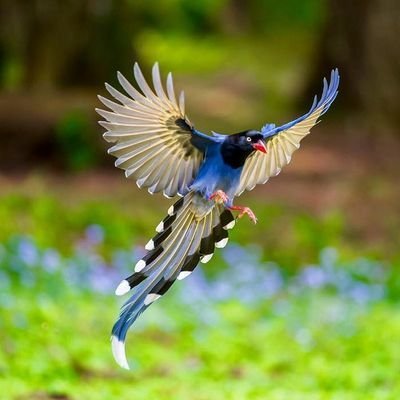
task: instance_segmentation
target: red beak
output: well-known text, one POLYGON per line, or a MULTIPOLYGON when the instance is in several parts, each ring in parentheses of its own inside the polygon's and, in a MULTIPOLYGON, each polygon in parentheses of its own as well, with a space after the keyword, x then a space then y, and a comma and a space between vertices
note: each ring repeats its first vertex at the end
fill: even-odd
POLYGON ((253 148, 256 150, 261 151, 263 153, 267 153, 267 149, 263 140, 260 139, 258 142, 253 144, 253 148))

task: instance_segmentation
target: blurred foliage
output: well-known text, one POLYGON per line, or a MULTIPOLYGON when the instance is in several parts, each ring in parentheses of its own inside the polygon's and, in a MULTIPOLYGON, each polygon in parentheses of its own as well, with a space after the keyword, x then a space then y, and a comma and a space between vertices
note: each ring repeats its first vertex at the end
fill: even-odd
POLYGON ((366 390, 372 398, 395 399, 399 393, 396 339, 400 333, 400 319, 397 311, 400 292, 399 259, 387 260, 385 246, 371 258, 367 246, 359 247, 348 234, 344 217, 337 211, 330 211, 318 218, 283 204, 270 203, 251 196, 245 202, 256 209, 261 222, 255 226, 243 219, 231 233, 228 247, 218 251, 203 272, 200 266, 192 276, 174 286, 166 296, 140 317, 128 338, 127 346, 132 372, 122 371, 113 361, 109 344, 110 329, 117 315, 120 301, 112 296, 115 287, 121 279, 129 275, 155 225, 165 212, 159 205, 160 200, 137 191, 133 201, 123 201, 112 187, 106 187, 100 196, 89 191, 88 185, 58 192, 57 187, 41 186, 39 177, 29 188, 0 196, 0 308, 0 389, 5 400, 66 398, 115 399, 130 396, 140 399, 244 399, 320 398, 365 399, 366 390))
MULTIPOLYGON (((101 246, 101 252, 108 260, 115 248, 129 249, 134 245, 145 244, 152 235, 154 227, 164 215, 165 211, 158 202, 157 198, 148 198, 137 191, 134 203, 128 201, 113 201, 110 196, 88 196, 75 201, 70 200, 75 196, 62 198, 54 192, 35 194, 11 193, 0 197, 0 217, 3 222, 0 226, 0 242, 23 233, 35 238, 39 246, 58 248, 65 254, 69 254, 87 226, 100 225, 104 230, 105 240, 101 246)), ((329 246, 338 247, 346 256, 353 256, 362 253, 375 258, 387 259, 390 250, 390 258, 393 262, 399 253, 394 252, 389 243, 369 249, 365 243, 359 243, 347 229, 344 217, 338 210, 331 209, 317 218, 304 210, 295 209, 285 204, 269 203, 257 197, 250 197, 245 203, 257 212, 257 216, 262 223, 255 225, 246 220, 240 220, 239 228, 232 231, 230 236, 233 241, 239 243, 255 243, 263 249, 265 259, 277 262, 288 271, 303 263, 315 262, 321 250, 329 246)))
POLYGON ((394 399, 400 394, 397 338, 400 333, 400 321, 396 303, 391 302, 390 293, 398 295, 400 288, 381 264, 364 259, 343 262, 332 248, 323 250, 317 264, 300 269, 289 278, 283 278, 283 271, 275 264, 262 264, 253 248, 240 248, 231 244, 223 251, 228 268, 210 280, 204 280, 199 269, 183 283, 175 285, 170 293, 142 316, 128 338, 128 351, 132 372, 122 371, 112 359, 108 338, 118 305, 110 290, 126 271, 128 258, 115 262, 112 269, 104 265, 96 250, 103 240, 98 229, 90 227, 75 254, 65 259, 53 249, 42 249, 29 239, 22 237, 6 242, 0 249, 0 327, 3 333, 0 339, 0 388, 4 400, 57 398, 114 399, 129 396, 139 399, 154 397, 161 399, 248 399, 316 398, 365 399, 366 390, 371 398, 394 399))
POLYGON ((178 87, 185 87, 190 106, 189 114, 205 130, 233 132, 292 117, 293 106, 301 103, 301 111, 318 89, 320 80, 333 66, 339 66, 342 77, 340 95, 331 114, 341 109, 351 123, 340 127, 341 132, 346 130, 346 138, 360 140, 367 132, 387 131, 398 126, 397 100, 398 72, 396 36, 398 4, 391 0, 374 0, 358 4, 334 0, 283 1, 261 0, 242 1, 238 0, 160 0, 153 2, 142 0, 107 0, 54 2, 50 0, 15 1, 3 0, 0 4, 0 106, 0 118, 7 133, 2 168, 19 156, 16 164, 26 169, 35 164, 54 165, 53 160, 58 157, 62 165, 93 164, 76 158, 88 159, 88 155, 72 156, 76 161, 64 160, 65 150, 54 145, 56 126, 76 108, 74 103, 81 102, 88 119, 94 120, 94 88, 100 92, 104 80, 116 84, 116 70, 121 70, 129 79, 134 61, 139 61, 148 77, 152 63, 158 60, 164 73, 170 70, 174 72, 178 87), (16 110, 21 110, 25 118, 18 118, 16 110), (36 110, 39 92, 41 108, 36 110), (359 61, 354 64, 354 53, 359 61))
POLYGON ((146 76, 150 77, 150 65, 159 60, 163 77, 169 71, 173 71, 177 89, 185 88, 188 101, 188 113, 199 129, 232 132, 264 125, 268 118, 276 120, 287 116, 303 86, 323 16, 324 2, 311 1, 300 3, 293 0, 285 0, 279 5, 275 2, 254 0, 247 2, 221 0, 215 1, 161 0, 155 5, 147 1, 109 0, 86 2, 76 1, 60 2, 34 0, 30 2, 3 1, 0 16, 0 82, 4 104, 0 115, 5 130, 12 134, 6 136, 1 166, 7 167, 12 161, 22 169, 37 165, 65 167, 74 170, 101 164, 105 160, 104 149, 97 146, 100 128, 94 126, 95 114, 92 109, 98 105, 93 89, 101 93, 104 80, 118 87, 115 71, 120 70, 131 80, 133 61, 139 61, 146 76), (19 118, 15 110, 21 110, 25 118, 19 118), (292 46, 295 35, 297 46, 292 46))
MULTIPOLYGON (((105 256, 117 247, 129 248, 135 243, 146 243, 157 221, 152 215, 152 207, 141 207, 133 211, 128 208, 121 210, 117 204, 113 205, 107 200, 90 200, 71 205, 52 195, 35 197, 16 195, 9 195, 2 198, 0 204, 0 216, 5 223, 0 226, 0 241, 23 232, 35 238, 41 246, 48 246, 63 249, 67 254, 87 225, 98 224, 104 228, 106 239, 103 249, 105 256), (131 218, 134 211, 135 218, 131 218)), ((315 260, 322 248, 331 245, 344 245, 342 238, 343 229, 341 215, 329 214, 317 220, 301 212, 291 210, 284 206, 270 205, 257 203, 257 217, 266 223, 253 226, 247 221, 241 221, 240 229, 234 230, 231 235, 233 240, 239 242, 254 242, 263 247, 267 258, 273 260, 290 269, 299 262, 315 260)))
MULTIPOLYGON (((181 58, 180 63, 193 60, 192 55, 198 40, 204 40, 203 45, 198 51, 196 59, 204 64, 210 55, 213 63, 213 52, 207 51, 207 43, 213 48, 218 41, 240 36, 246 37, 247 46, 251 47, 253 41, 262 36, 264 42, 282 34, 295 31, 299 33, 316 30, 322 21, 324 2, 313 0, 302 2, 287 0, 281 2, 254 0, 243 2, 235 0, 204 0, 195 2, 188 0, 161 0, 154 3, 142 0, 111 0, 54 2, 49 0, 36 0, 26 3, 3 0, 1 17, 0 66, 2 86, 11 89, 31 87, 36 88, 76 85, 98 84, 113 75, 116 69, 127 70, 135 60, 140 61, 143 51, 152 52, 147 43, 141 41, 141 37, 149 35, 160 38, 158 46, 164 46, 163 42, 172 36, 182 38, 191 43, 191 48, 170 47, 171 56, 181 58), (63 37, 63 52, 59 52, 59 37, 63 37)), ((157 54, 152 54, 151 64, 157 54)))
POLYGON ((72 111, 63 116, 56 128, 56 137, 60 150, 60 154, 66 162, 68 168, 75 171, 90 167, 94 165, 96 160, 96 155, 89 135, 92 131, 90 122, 86 114, 78 110, 72 111))
MULTIPOLYGON (((108 338, 120 301, 111 296, 116 284, 130 273, 158 221, 164 216, 163 201, 138 192, 120 199, 107 179, 101 191, 90 192, 90 178, 70 187, 66 175, 58 176, 58 187, 49 186, 33 173, 34 185, 21 189, 17 176, 0 195, 0 391, 4 400, 90 399, 245 399, 396 399, 400 396, 398 340, 399 336, 400 254, 394 239, 381 233, 365 244, 338 207, 332 207, 319 215, 281 201, 246 195, 243 203, 254 208, 261 222, 255 226, 245 219, 230 233, 230 244, 216 255, 204 271, 200 267, 185 282, 173 286, 172 291, 139 319, 128 339, 128 353, 133 372, 120 371, 112 359, 108 338)), ((45 163, 80 172, 99 163, 98 130, 93 128, 95 95, 105 80, 116 84, 115 71, 120 70, 130 79, 133 61, 139 61, 147 77, 154 61, 159 60, 163 76, 172 69, 179 88, 185 87, 190 106, 189 114, 199 129, 232 132, 286 117, 312 72, 312 66, 318 55, 317 43, 328 16, 335 33, 335 18, 325 14, 334 1, 192 0, 108 0, 55 2, 50 0, 15 1, 3 0, 0 6, 0 79, 4 137, 2 163, 12 166, 45 163)), ((368 181, 355 191, 345 190, 350 178, 337 187, 360 207, 359 216, 370 231, 377 227, 363 212, 362 203, 379 196, 395 203, 391 180, 382 181, 377 161, 377 178, 368 173, 368 181)), ((387 213, 382 200, 383 223, 390 227, 383 231, 397 235, 398 218, 387 213)), ((313 172, 306 172, 304 192, 312 191, 313 172)), ((361 3, 353 6, 356 13, 367 10, 361 3)), ((318 87, 319 81, 313 81, 312 95, 318 87)))

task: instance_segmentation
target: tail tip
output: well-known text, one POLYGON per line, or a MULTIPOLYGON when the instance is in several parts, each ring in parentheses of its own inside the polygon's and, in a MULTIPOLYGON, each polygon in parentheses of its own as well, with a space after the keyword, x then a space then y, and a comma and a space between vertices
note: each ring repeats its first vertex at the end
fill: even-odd
POLYGON ((206 263, 210 261, 213 256, 213 253, 209 254, 201 256, 200 261, 200 262, 205 264, 206 263))
POLYGON ((236 222, 234 219, 233 220, 223 227, 226 230, 234 229, 232 228, 235 226, 236 222))
POLYGON ((224 248, 228 242, 228 237, 226 237, 215 243, 215 247, 220 248, 224 248))
POLYGON ((184 279, 192 273, 192 271, 181 271, 177 277, 177 280, 182 280, 184 279))
POLYGON ((143 259, 141 260, 140 260, 136 263, 135 268, 134 267, 135 272, 139 272, 145 268, 146 267, 146 263, 143 259))
POLYGON ((164 224, 162 220, 157 226, 156 228, 156 232, 161 233, 164 229, 164 224))
POLYGON ((115 293, 117 296, 121 296, 129 292, 131 288, 130 287, 129 282, 126 280, 122 280, 124 281, 121 281, 117 288, 116 287, 115 293))
POLYGON ((115 360, 119 366, 127 370, 130 370, 129 365, 126 358, 125 347, 125 343, 118 338, 118 337, 113 335, 111 338, 112 352, 115 360))
POLYGON ((145 245, 145 249, 149 251, 154 250, 155 246, 154 245, 154 241, 152 239, 145 245))

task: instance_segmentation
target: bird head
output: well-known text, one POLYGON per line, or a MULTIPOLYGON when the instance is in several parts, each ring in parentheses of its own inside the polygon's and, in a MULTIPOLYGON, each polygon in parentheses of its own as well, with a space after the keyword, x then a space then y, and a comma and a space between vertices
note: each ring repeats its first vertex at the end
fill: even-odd
POLYGON ((259 132, 254 130, 249 130, 242 132, 225 136, 221 149, 221 153, 225 163, 234 168, 242 167, 249 156, 256 151, 267 152, 266 146, 263 139, 263 135, 259 132))
POLYGON ((234 136, 235 145, 245 152, 250 153, 254 151, 260 151, 267 154, 267 149, 261 133, 255 130, 249 130, 247 131, 241 132, 237 134, 231 136, 234 136))

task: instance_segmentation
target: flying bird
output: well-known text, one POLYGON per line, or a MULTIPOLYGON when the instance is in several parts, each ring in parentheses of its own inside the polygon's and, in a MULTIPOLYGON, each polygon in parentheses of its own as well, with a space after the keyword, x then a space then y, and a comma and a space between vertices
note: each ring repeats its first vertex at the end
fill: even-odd
POLYGON ((125 170, 125 176, 135 180, 139 188, 146 188, 150 194, 161 192, 169 198, 181 196, 168 210, 168 215, 156 226, 156 234, 145 246, 147 253, 135 265, 133 274, 122 281, 116 289, 116 295, 124 295, 133 289, 133 294, 122 307, 119 317, 112 330, 111 342, 114 358, 121 367, 129 369, 125 351, 125 342, 127 331, 141 313, 166 292, 176 280, 182 280, 192 273, 199 262, 206 263, 212 258, 215 248, 222 248, 228 243, 228 230, 234 227, 237 218, 247 215, 255 224, 258 220, 250 208, 234 204, 234 199, 246 190, 251 190, 258 184, 265 184, 271 176, 275 176, 290 162, 293 152, 299 148, 300 142, 328 109, 337 95, 339 82, 338 69, 332 70, 329 83, 324 78, 322 95, 319 100, 316 95, 309 111, 293 121, 280 126, 268 123, 259 130, 253 129, 229 135, 214 133, 207 135, 197 130, 185 113, 185 99, 182 91, 177 101, 171 73, 166 76, 166 91, 161 80, 158 63, 154 64, 152 71, 153 89, 148 84, 136 62, 133 70, 138 90, 118 71, 118 80, 125 94, 106 84, 106 88, 114 101, 99 96, 100 100, 109 110, 95 109, 105 120, 98 123, 106 129, 103 139, 114 144, 107 152, 116 157, 115 166, 125 170), (239 212, 235 218, 232 212, 239 212))

